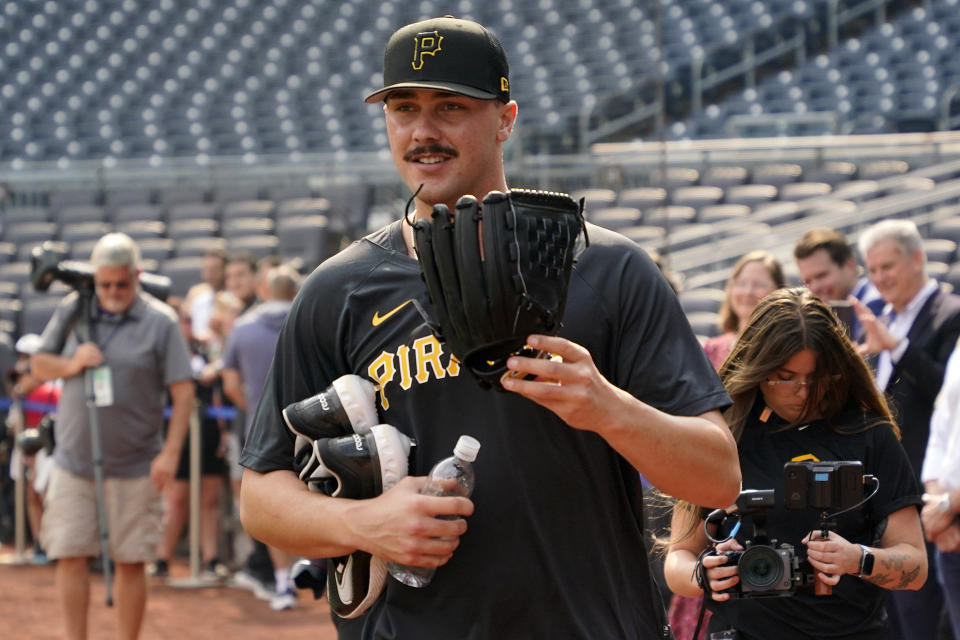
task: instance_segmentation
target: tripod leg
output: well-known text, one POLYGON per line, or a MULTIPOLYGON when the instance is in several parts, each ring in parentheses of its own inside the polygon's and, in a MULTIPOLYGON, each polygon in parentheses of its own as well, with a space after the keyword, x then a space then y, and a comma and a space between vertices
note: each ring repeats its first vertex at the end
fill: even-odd
POLYGON ((109 542, 109 535, 104 486, 102 448, 98 411, 96 406, 94 397, 93 370, 88 368, 85 372, 85 382, 91 437, 94 477, 101 556, 106 594, 106 603, 108 607, 113 605, 112 578, 112 568, 110 563, 109 542))

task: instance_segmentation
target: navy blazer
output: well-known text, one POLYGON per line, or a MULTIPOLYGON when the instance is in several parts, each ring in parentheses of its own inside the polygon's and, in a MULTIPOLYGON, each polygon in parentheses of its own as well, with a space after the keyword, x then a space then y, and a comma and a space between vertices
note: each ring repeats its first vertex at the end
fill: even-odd
POLYGON ((909 344, 900 360, 894 365, 890 379, 885 390, 902 433, 902 442, 917 476, 919 477, 929 434, 929 425, 935 399, 942 385, 946 364, 960 336, 960 296, 937 290, 923 305, 908 333, 909 344))

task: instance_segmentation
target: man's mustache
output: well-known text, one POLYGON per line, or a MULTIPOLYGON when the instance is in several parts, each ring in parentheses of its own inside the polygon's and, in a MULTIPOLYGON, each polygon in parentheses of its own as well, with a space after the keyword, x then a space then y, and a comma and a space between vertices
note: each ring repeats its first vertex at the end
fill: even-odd
POLYGON ((404 160, 411 161, 415 156, 422 155, 441 154, 456 158, 460 154, 454 149, 438 144, 433 144, 425 146, 417 147, 405 153, 404 160))

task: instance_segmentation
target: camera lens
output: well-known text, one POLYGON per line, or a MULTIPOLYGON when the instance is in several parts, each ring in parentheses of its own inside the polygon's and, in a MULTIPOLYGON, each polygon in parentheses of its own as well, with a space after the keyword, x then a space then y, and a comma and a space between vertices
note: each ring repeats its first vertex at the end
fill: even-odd
POLYGON ((781 581, 783 574, 783 564, 780 557, 772 547, 766 546, 755 546, 744 551, 738 565, 741 582, 744 587, 758 591, 769 590, 781 581))

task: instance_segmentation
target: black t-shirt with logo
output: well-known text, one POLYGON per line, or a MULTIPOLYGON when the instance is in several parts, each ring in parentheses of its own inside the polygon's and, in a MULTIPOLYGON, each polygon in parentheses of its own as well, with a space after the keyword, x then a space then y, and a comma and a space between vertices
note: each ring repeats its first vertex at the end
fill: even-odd
MULTIPOLYGON (((651 587, 639 516, 633 509, 640 488, 637 471, 596 434, 571 428, 551 412, 518 395, 483 389, 431 333, 418 307, 430 310, 417 262, 406 254, 398 221, 357 242, 319 267, 307 280, 290 313, 241 463, 260 472, 291 468, 293 442, 279 412, 288 404, 317 393, 342 374, 356 373, 379 384, 377 400, 381 420, 412 436, 417 444, 412 453, 411 474, 425 475, 437 460, 450 455, 460 434, 475 436, 482 445, 476 464, 475 512, 450 562, 439 569, 429 587, 416 590, 389 579, 385 593, 359 623, 350 623, 351 636, 367 638, 659 638, 660 614, 651 587)), ((672 290, 643 250, 624 237, 590 225, 590 246, 575 265, 561 335, 587 348, 606 379, 654 407, 676 415, 695 415, 726 406, 730 401, 689 326, 672 290)))
MULTIPOLYGON (((850 407, 828 423, 822 419, 787 430, 775 414, 764 424, 757 419, 762 407, 758 402, 738 444, 744 489, 775 489, 775 506, 766 513, 766 533, 779 544, 790 544, 803 553, 805 548, 801 541, 810 531, 819 530, 821 512, 814 509, 787 509, 784 505, 784 463, 800 459, 826 461, 859 461, 863 463, 863 474, 873 474, 879 481, 877 493, 860 509, 838 516, 836 531, 848 541, 878 547, 882 521, 897 510, 913 505, 922 506, 922 491, 903 448, 886 422, 863 431, 863 426, 876 424, 878 420, 850 407)), ((887 622, 884 610, 885 590, 853 575, 843 575, 831 595, 817 596, 807 587, 788 597, 739 599, 722 602, 709 601, 708 606, 714 613, 708 626, 711 632, 734 626, 742 640, 816 640, 827 638, 870 640, 886 638, 887 622)), ((736 536, 741 543, 753 534, 746 525, 736 536)))

